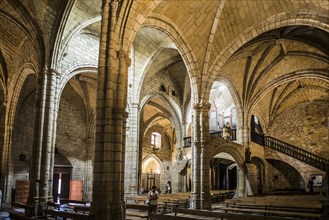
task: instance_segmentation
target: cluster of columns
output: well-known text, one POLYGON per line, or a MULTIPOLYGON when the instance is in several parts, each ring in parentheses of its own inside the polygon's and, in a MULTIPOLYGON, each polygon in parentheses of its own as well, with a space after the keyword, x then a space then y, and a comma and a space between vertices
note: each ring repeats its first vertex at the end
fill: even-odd
POLYGON ((117 22, 116 16, 119 2, 103 1, 99 59, 98 70, 97 103, 96 110, 96 121, 95 148, 93 178, 93 191, 91 212, 97 215, 97 219, 125 219, 124 188, 125 156, 126 124, 128 115, 126 111, 127 102, 128 72, 128 68, 131 62, 127 52, 117 48, 119 43, 115 41, 117 34, 113 29, 117 22))
POLYGON ((126 123, 128 115, 126 112, 127 96, 127 86, 128 68, 130 64, 130 60, 126 52, 122 51, 117 51, 117 59, 110 59, 114 62, 118 62, 118 69, 112 68, 105 68, 105 72, 99 71, 99 76, 105 75, 99 78, 98 85, 98 93, 96 123, 96 138, 93 179, 94 177, 93 186, 92 212, 98 215, 97 219, 125 219, 124 188, 125 158, 126 123), (110 83, 113 86, 109 87, 110 83))
POLYGON ((37 88, 36 99, 35 118, 33 142, 30 175, 30 182, 28 202, 36 207, 35 211, 35 215, 39 215, 47 201, 52 200, 52 184, 54 160, 56 131, 56 126, 58 103, 58 87, 57 89, 59 77, 55 70, 44 68, 43 74, 39 76, 37 88))

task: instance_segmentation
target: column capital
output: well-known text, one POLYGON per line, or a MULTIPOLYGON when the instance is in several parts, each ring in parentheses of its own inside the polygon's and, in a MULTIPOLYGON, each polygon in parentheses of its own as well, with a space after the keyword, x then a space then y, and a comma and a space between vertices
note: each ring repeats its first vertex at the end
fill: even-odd
POLYGON ((52 68, 48 68, 48 66, 45 66, 43 69, 43 74, 46 75, 52 75, 59 76, 60 74, 57 70, 52 68))
POLYGON ((48 67, 49 66, 44 66, 43 70, 43 74, 46 75, 47 75, 49 70, 48 67))
POLYGON ((209 112, 211 105, 210 103, 209 103, 197 103, 193 105, 193 109, 196 110, 208 110, 209 112))
POLYGON ((130 103, 130 105, 133 109, 134 108, 140 109, 140 104, 138 103, 132 102, 134 103, 130 103))
POLYGON ((48 74, 53 75, 60 76, 60 73, 56 70, 51 68, 48 72, 48 74))
POLYGON ((130 59, 128 54, 127 52, 123 50, 119 50, 118 52, 117 50, 117 58, 119 58, 119 60, 124 59, 125 59, 128 66, 128 68, 131 64, 131 59, 130 59))
POLYGON ((116 114, 120 114, 124 117, 128 117, 129 113, 128 112, 127 113, 125 109, 121 108, 113 108, 113 113, 116 114))

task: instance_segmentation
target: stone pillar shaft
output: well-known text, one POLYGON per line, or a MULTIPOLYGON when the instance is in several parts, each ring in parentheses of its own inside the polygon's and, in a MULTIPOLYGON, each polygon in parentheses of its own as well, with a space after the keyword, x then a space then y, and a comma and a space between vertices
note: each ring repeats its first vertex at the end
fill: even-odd
MULTIPOLYGON (((1 184, 3 187, 3 203, 8 203, 8 205, 11 201, 11 194, 13 182, 13 174, 12 151, 11 147, 12 139, 12 126, 7 124, 6 127, 6 134, 4 137, 4 144, 2 157, 1 172, 1 184)), ((8 123, 8 119, 6 122, 8 123)))
POLYGON ((28 203, 33 205, 37 207, 39 203, 40 191, 39 193, 40 177, 41 163, 42 145, 42 141, 43 125, 44 119, 45 103, 47 79, 47 74, 42 73, 38 79, 37 89, 36 96, 35 117, 34 126, 34 133, 32 150, 31 167, 29 177, 30 175, 30 181, 29 194, 28 203))
POLYGON ((246 185, 247 192, 247 195, 252 195, 257 194, 257 168, 255 164, 250 163, 246 163, 247 175, 247 181, 245 182, 249 183, 246 185))
POLYGON ((238 168, 237 173, 238 171, 238 190, 237 195, 238 193, 237 197, 244 197, 245 195, 245 176, 244 172, 242 168, 238 168))
POLYGON ((208 112, 210 108, 210 103, 200 103, 195 105, 194 106, 194 141, 194 145, 192 149, 192 161, 193 183, 193 193, 192 191, 193 200, 192 207, 198 209, 211 209, 210 192, 210 181, 209 177, 210 163, 209 153, 208 151, 207 144, 209 140, 209 116, 208 112))
POLYGON ((95 219, 119 220, 125 218, 124 192, 125 150, 125 139, 127 114, 125 110, 127 105, 127 96, 128 68, 130 64, 130 60, 126 52, 121 50, 117 51, 116 33, 114 31, 117 21, 116 13, 118 8, 118 1, 104 0, 103 4, 100 47, 98 77, 96 120, 96 139, 94 161, 93 200, 91 213, 95 214, 95 219))
POLYGON ((35 130, 33 142, 32 159, 32 165, 30 171, 30 189, 28 202, 36 207, 35 211, 35 215, 39 215, 41 210, 41 206, 44 206, 46 202, 52 198, 52 187, 51 189, 53 171, 55 130, 54 122, 56 119, 57 110, 55 108, 55 101, 57 86, 57 77, 55 72, 46 68, 38 81, 35 116, 35 130))
POLYGON ((201 132, 200 125, 200 110, 198 107, 198 105, 194 105, 193 126, 193 135, 192 156, 192 161, 191 165, 192 169, 192 208, 199 209, 201 208, 201 166, 200 162, 201 150, 200 136, 201 132))
POLYGON ((46 100, 44 122, 43 139, 41 159, 41 163, 40 178, 42 186, 40 186, 40 192, 43 192, 39 195, 43 198, 44 203, 48 201, 48 197, 53 193, 50 191, 52 183, 52 176, 53 164, 54 148, 55 148, 53 140, 53 136, 55 136, 54 129, 55 110, 55 93, 57 84, 56 76, 53 71, 48 71, 47 82, 46 80, 47 85, 46 100))
POLYGON ((137 195, 139 191, 139 184, 138 180, 139 168, 138 170, 139 164, 139 139, 138 135, 139 127, 138 119, 139 115, 139 105, 136 103, 130 103, 129 122, 129 134, 126 139, 127 146, 127 150, 125 156, 125 181, 126 179, 125 186, 125 195, 130 196, 137 195))
POLYGON ((210 163, 209 150, 207 145, 209 141, 210 136, 209 133, 209 112, 211 105, 208 103, 203 103, 201 107, 201 113, 200 117, 201 125, 201 175, 201 185, 202 191, 201 200, 202 198, 201 207, 203 209, 211 209, 210 187, 210 178, 209 174, 210 168, 210 163))

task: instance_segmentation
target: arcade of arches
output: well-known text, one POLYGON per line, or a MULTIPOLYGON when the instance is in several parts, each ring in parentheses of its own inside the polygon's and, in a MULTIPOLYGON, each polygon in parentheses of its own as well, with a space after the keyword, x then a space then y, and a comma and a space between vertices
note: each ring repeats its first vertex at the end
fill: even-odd
POLYGON ((124 219, 124 202, 126 196, 141 195, 155 185, 164 193, 167 181, 171 181, 173 192, 191 192, 191 206, 196 209, 211 207, 210 189, 231 189, 239 197, 283 190, 305 190, 309 177, 316 175, 315 191, 328 195, 329 141, 329 2, 325 0, 212 0, 41 0, 0 0, 0 119, 1 189, 3 193, 3 203, 8 204, 17 198, 34 205, 44 205, 47 200, 56 200, 59 196, 92 201, 92 211, 98 219, 124 219), (22 184, 30 190, 18 193, 22 184), (299 147, 301 153, 292 154, 299 147), (11 194, 16 188, 16 195, 11 194))

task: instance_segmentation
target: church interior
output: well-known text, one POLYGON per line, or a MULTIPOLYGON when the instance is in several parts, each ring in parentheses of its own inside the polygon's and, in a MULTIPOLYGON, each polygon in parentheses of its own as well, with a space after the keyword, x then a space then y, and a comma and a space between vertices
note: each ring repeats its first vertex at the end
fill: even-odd
POLYGON ((65 199, 89 202, 88 214, 66 218, 108 220, 135 219, 128 215, 136 203, 141 210, 146 205, 135 202, 145 200, 153 185, 159 193, 158 209, 157 213, 146 213, 154 219, 184 219, 163 207, 162 198, 172 199, 179 195, 187 199, 185 209, 191 211, 183 218, 194 219, 203 215, 202 219, 220 219, 211 217, 214 212, 226 219, 264 219, 264 212, 254 213, 238 202, 253 198, 257 203, 271 197, 288 207, 270 212, 268 219, 329 219, 329 0, 0 0, 0 173, 1 207, 11 207, 14 202, 34 207, 27 219, 42 216, 47 204, 65 199), (316 206, 315 210, 300 214, 307 200, 316 206), (290 211, 291 204, 297 203, 304 203, 290 211), (225 209, 233 200, 235 205, 225 209), (171 188, 168 193, 168 182, 171 188))

